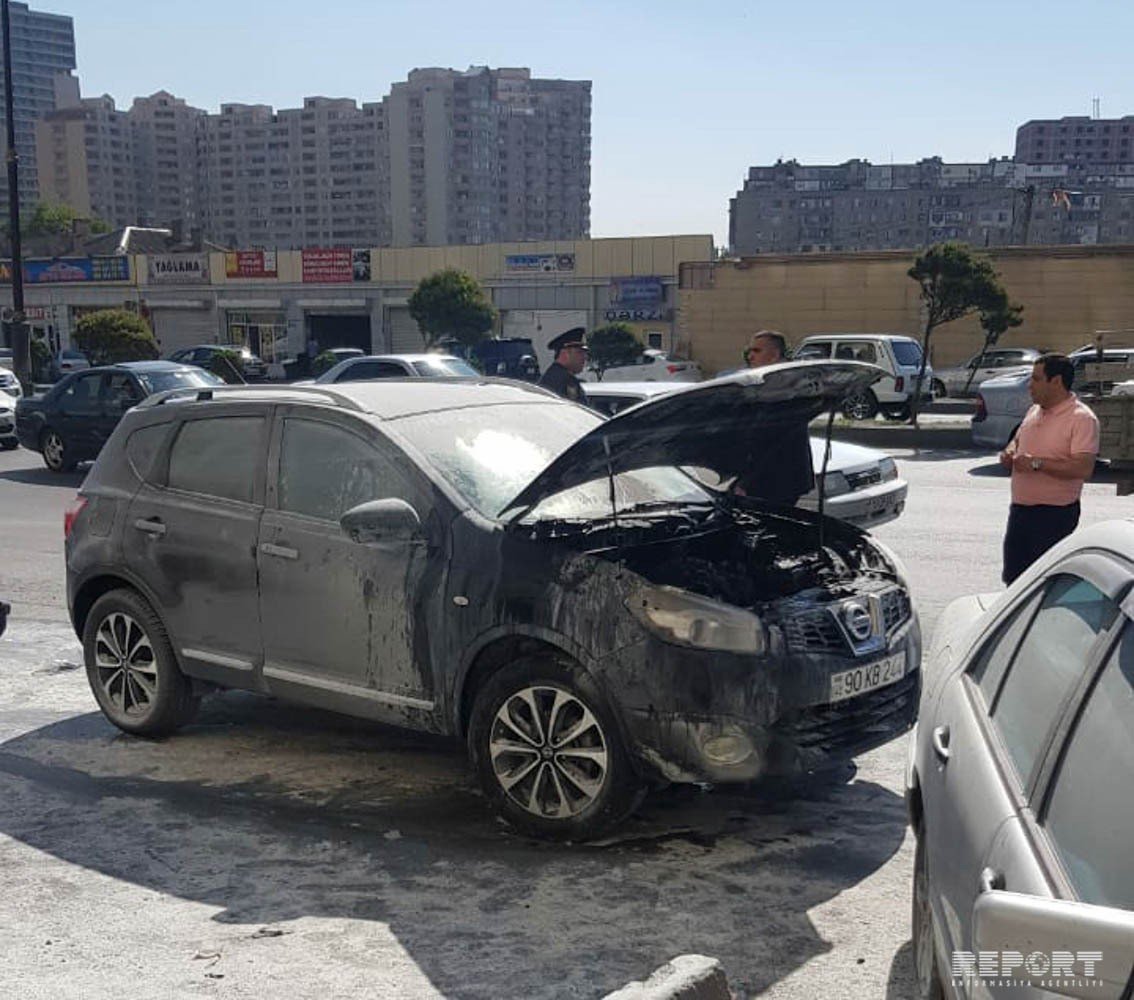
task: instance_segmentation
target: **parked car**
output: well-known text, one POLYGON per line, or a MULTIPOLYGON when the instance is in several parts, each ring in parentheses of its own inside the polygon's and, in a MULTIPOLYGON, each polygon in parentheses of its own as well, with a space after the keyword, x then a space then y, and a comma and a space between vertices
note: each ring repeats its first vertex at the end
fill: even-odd
POLYGON ((6 396, 16 400, 23 395, 22 387, 14 372, 5 368, 0 368, 0 402, 4 401, 3 397, 6 396))
MULTIPOLYGON (((795 360, 822 359, 851 360, 873 364, 887 372, 886 377, 856 397, 848 398, 843 405, 844 415, 851 419, 872 419, 880 412, 889 419, 907 419, 922 359, 921 345, 909 336, 893 334, 833 333, 806 337, 792 353, 795 360)), ((932 396, 933 369, 927 363, 922 388, 922 399, 929 400, 932 396)))
POLYGON ((12 450, 18 447, 19 442, 16 435, 15 416, 16 401, 5 395, 0 395, 0 448, 7 450, 12 450))
POLYGON ((962 598, 945 610, 927 656, 920 716, 911 745, 906 793, 910 822, 917 836, 912 921, 919 996, 1126 996, 1134 962, 1134 865, 1130 865, 1128 832, 1134 827, 1134 603, 1130 600, 1134 553, 1134 520, 1097 524, 1064 540, 1000 595, 962 598), (993 952, 993 966, 983 968, 976 955, 993 952), (1093 972, 1087 973, 1080 958, 1094 952, 1093 972), (1051 968, 1063 956, 1064 969, 1051 968))
POLYGON ((311 382, 303 381, 294 384, 333 384, 391 378, 452 377, 479 377, 480 373, 463 359, 450 355, 423 353, 417 354, 366 356, 348 359, 336 365, 311 382))
POLYGON ((0 368, 6 369, 10 371, 14 369, 14 353, 12 348, 0 347, 0 368))
POLYGON ((986 380, 1002 375, 1024 371, 1030 373, 1033 364, 1041 355, 1040 350, 1029 348, 994 348, 977 355, 960 365, 937 370, 932 383, 934 395, 940 397, 973 395, 986 380))
POLYGON ((222 385, 224 380, 200 368, 167 361, 131 362, 88 369, 65 378, 43 395, 23 398, 16 402, 15 423, 18 440, 24 447, 41 453, 48 468, 56 473, 73 471, 78 463, 96 457, 127 410, 152 393, 185 387, 206 387, 222 385))
POLYGON ((87 357, 82 352, 72 349, 63 349, 53 355, 48 367, 49 378, 53 381, 57 381, 67 375, 82 370, 90 368, 90 363, 87 357))
POLYGON ((1100 357, 1096 347, 1084 347, 1074 352, 1069 356, 1075 365, 1075 380, 1078 390, 1083 394, 1109 394, 1115 385, 1130 378, 1134 373, 1134 348, 1105 348, 1100 357))
POLYGON ((337 347, 320 351, 315 357, 316 366, 320 374, 342 361, 365 356, 365 351, 359 348, 347 347, 337 347))
POLYGON ((473 348, 472 352, 486 375, 536 382, 540 376, 540 370, 533 344, 529 338, 494 338, 482 341, 473 348))
POLYGON ((979 447, 998 449, 1004 448, 1011 440, 1032 403, 1028 387, 1032 372, 1030 368, 1025 370, 996 377, 985 381, 977 394, 976 407, 971 424, 972 442, 979 447))
POLYGON ((65 524, 68 603, 96 700, 108 719, 124 731, 149 736, 168 734, 191 719, 203 692, 216 687, 252 690, 406 727, 460 736, 489 801, 513 824, 535 835, 572 839, 596 836, 629 814, 648 782, 737 782, 832 767, 909 729, 919 691, 920 629, 901 568, 887 549, 851 525, 803 511, 774 510, 751 498, 719 498, 681 471, 683 465, 713 466, 741 433, 750 439, 781 434, 784 421, 805 421, 877 376, 864 366, 825 364, 752 372, 657 399, 609 419, 538 388, 511 381, 412 379, 300 387, 229 387, 153 397, 127 413, 88 475, 65 524))
MULTIPOLYGON (((634 364, 607 368, 602 374, 601 382, 631 381, 636 382, 700 382, 704 377, 698 362, 671 358, 667 352, 659 349, 646 349, 634 364)), ((597 373, 592 369, 588 369, 579 375, 580 380, 591 382, 600 381, 597 373)))
POLYGON ((177 350, 169 355, 169 360, 184 365, 193 365, 210 370, 216 355, 222 352, 233 352, 240 355, 243 375, 248 381, 259 381, 267 377, 267 367, 265 362, 248 347, 244 345, 213 345, 198 345, 177 350))
MULTIPOLYGON (((900 478, 894 460, 882 452, 843 442, 832 441, 827 470, 824 508, 826 513, 864 528, 874 527, 897 518, 903 512, 909 485, 900 478)), ((667 392, 679 392, 683 389, 666 383, 620 383, 608 385, 603 382, 587 389, 587 404, 608 417, 628 408, 667 392)), ((825 438, 811 437, 813 467, 816 473, 816 488, 800 500, 800 505, 810 510, 818 510, 818 490, 824 462, 825 438)))

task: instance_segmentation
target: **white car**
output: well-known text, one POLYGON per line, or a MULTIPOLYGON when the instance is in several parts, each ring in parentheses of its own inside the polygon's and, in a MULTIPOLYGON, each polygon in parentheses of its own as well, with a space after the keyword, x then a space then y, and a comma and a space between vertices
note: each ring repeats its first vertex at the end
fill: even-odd
POLYGON ((6 368, 0 367, 0 402, 3 402, 5 396, 15 399, 19 399, 22 395, 22 388, 19 380, 13 372, 6 368))
POLYGON ((1097 523, 1063 540, 1000 594, 963 597, 945 609, 922 664, 922 695, 907 766, 906 799, 910 823, 916 835, 912 916, 917 998, 1130 997, 1134 954, 1134 867, 1130 860, 1130 832, 1134 822, 1134 603, 1131 598, 1134 520, 1097 523))
POLYGON ((16 434, 15 423, 15 401, 6 395, 0 394, 0 448, 7 450, 14 450, 19 444, 16 434))
POLYGON ((600 381, 596 372, 590 369, 585 370, 579 377, 584 382, 700 382, 703 378, 703 374, 697 362, 671 358, 666 352, 658 349, 646 349, 635 364, 606 368, 600 381))
MULTIPOLYGON (((870 528, 897 518, 903 512, 909 485, 900 478, 894 460, 882 452, 843 442, 832 441, 831 454, 827 469, 824 507, 827 514, 864 528, 870 528)), ((609 416, 661 394, 680 391, 679 387, 662 383, 621 383, 609 386, 604 382, 586 388, 588 405, 609 416)), ((800 507, 818 510, 818 481, 823 465, 825 443, 823 438, 811 437, 813 467, 816 473, 816 488, 800 500, 800 507)))
POLYGON ((441 377, 480 377, 480 373, 463 359, 453 356, 434 353, 352 357, 340 362, 314 380, 304 380, 294 383, 298 385, 325 384, 375 380, 386 378, 441 377))
POLYGON ((932 382, 933 392, 936 397, 975 395, 981 385, 989 379, 1008 374, 1030 371, 1035 362, 1041 355, 1040 350, 1029 348, 995 348, 974 356, 964 363, 956 366, 937 370, 932 382))
POLYGON ((975 446, 993 449, 1002 449, 1010 442, 1032 403, 1028 387, 1032 372, 1030 368, 1025 370, 992 378, 982 384, 977 395, 976 411, 972 419, 971 435, 975 446))

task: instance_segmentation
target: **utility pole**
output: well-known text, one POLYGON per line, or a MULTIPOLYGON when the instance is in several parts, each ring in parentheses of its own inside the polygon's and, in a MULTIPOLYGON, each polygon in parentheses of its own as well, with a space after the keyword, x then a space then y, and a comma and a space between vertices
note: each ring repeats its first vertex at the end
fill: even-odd
POLYGON ((15 135, 9 0, 0 0, 0 28, 2 32, 5 96, 7 180, 8 188, 10 237, 12 250, 11 275, 13 294, 13 311, 9 325, 15 372, 28 395, 33 389, 28 328, 25 322, 19 195, 19 171, 15 135))

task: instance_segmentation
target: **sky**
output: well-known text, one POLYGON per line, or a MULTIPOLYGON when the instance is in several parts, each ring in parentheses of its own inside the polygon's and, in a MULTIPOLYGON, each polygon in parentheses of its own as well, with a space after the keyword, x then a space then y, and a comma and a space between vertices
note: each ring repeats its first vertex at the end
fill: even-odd
POLYGON ((73 16, 82 96, 112 95, 120 107, 162 88, 212 112, 224 101, 296 107, 313 95, 377 101, 414 67, 527 66, 535 77, 592 80, 592 237, 711 232, 719 245, 727 244, 729 199, 741 187, 748 167, 790 158, 809 163, 838 163, 857 156, 876 163, 909 162, 935 154, 955 163, 1013 154, 1016 127, 1029 119, 1091 114, 1093 98, 1099 98, 1103 118, 1134 114, 1134 69, 1130 61, 1134 6, 1129 0, 1080 0, 1073 4, 1034 0, 955 0, 933 4, 765 0, 620 2, 394 0, 250 3, 245 0, 141 3, 136 0, 29 0, 31 8, 73 16))

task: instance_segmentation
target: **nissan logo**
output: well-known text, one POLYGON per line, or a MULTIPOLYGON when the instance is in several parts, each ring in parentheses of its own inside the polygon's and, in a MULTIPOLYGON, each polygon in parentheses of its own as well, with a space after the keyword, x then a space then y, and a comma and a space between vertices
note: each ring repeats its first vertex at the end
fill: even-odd
POLYGON ((862 642, 871 636, 873 629, 873 622, 869 609, 860 603, 855 602, 845 605, 843 612, 844 622, 851 636, 855 641, 862 642))

